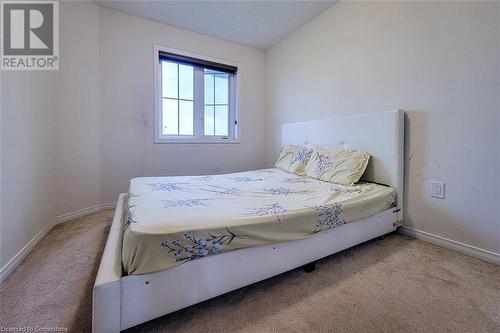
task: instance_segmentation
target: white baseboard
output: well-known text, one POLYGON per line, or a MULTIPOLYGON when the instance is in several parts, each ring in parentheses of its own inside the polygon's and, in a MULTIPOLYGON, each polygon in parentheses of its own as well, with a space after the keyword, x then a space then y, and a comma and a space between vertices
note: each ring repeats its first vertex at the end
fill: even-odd
POLYGON ((48 232, 50 232, 56 224, 56 220, 53 220, 40 232, 32 239, 12 258, 0 269, 0 282, 4 280, 22 261, 32 250, 48 232))
POLYGON ((64 223, 71 220, 84 216, 99 212, 101 210, 100 205, 97 205, 93 206, 82 209, 72 212, 68 213, 58 216, 55 218, 56 224, 64 223))
POLYGON ((399 233, 412 237, 423 240, 436 245, 458 252, 499 265, 500 265, 500 254, 469 245, 456 241, 422 231, 408 227, 403 226, 398 229, 399 233))
POLYGON ((113 209, 115 208, 117 203, 115 202, 111 202, 113 203, 107 203, 93 206, 72 212, 61 215, 55 218, 56 222, 56 224, 62 223, 84 216, 99 212, 105 210, 109 209, 113 209))
POLYGON ((58 224, 67 222, 82 216, 88 215, 104 210, 111 209, 116 207, 116 202, 114 203, 108 203, 89 207, 73 212, 68 213, 58 216, 52 221, 39 233, 32 239, 11 259, 0 269, 0 282, 5 280, 8 276, 22 261, 33 249, 41 240, 48 233, 58 224))
MULTIPOLYGON (((51 222, 27 244, 8 262, 0 270, 0 281, 3 281, 22 261, 26 257, 45 235, 53 229, 55 225, 69 221, 80 217, 98 212, 104 210, 116 208, 116 202, 88 207, 77 211, 64 214, 57 217, 51 222)), ((402 234, 426 241, 436 245, 456 251, 477 258, 500 265, 500 254, 492 252, 456 241, 408 227, 402 226, 397 230, 402 234)))
POLYGON ((117 205, 117 202, 111 202, 113 203, 109 203, 101 204, 100 206, 100 210, 115 209, 117 205))

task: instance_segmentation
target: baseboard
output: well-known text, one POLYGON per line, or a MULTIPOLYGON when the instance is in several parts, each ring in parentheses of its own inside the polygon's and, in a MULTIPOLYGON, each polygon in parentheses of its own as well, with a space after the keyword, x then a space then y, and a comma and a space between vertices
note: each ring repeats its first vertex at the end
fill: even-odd
POLYGON ((115 208, 117 203, 115 202, 111 202, 113 203, 109 203, 97 205, 89 207, 79 210, 61 215, 55 218, 56 222, 56 224, 64 223, 80 217, 88 215, 109 209, 113 209, 115 208))
POLYGON ((32 239, 8 262, 0 269, 0 282, 7 278, 9 274, 13 271, 43 238, 47 233, 51 231, 56 224, 56 220, 54 220, 50 223, 40 232, 32 239))
POLYGON ((456 241, 422 231, 405 226, 402 226, 397 230, 402 234, 419 239, 426 241, 433 244, 459 252, 469 256, 484 260, 495 264, 500 265, 500 254, 469 245, 456 241))
MULTIPOLYGON (((66 222, 80 217, 98 212, 104 210, 116 208, 116 202, 87 207, 83 209, 58 216, 50 223, 15 255, 6 265, 0 269, 0 281, 4 280, 22 261, 48 232, 50 232, 55 225, 66 222)), ((430 243, 456 251, 477 258, 500 265, 500 254, 492 252, 456 241, 405 226, 402 226, 397 230, 402 234, 430 242, 430 243)))
POLYGON ((99 212, 101 209, 101 205, 97 205, 93 206, 82 209, 72 212, 68 213, 58 216, 55 218, 56 224, 64 223, 71 220, 84 216, 99 212))
POLYGON ((116 208, 117 204, 117 202, 113 202, 111 203, 101 204, 100 207, 101 212, 103 210, 112 209, 116 208))
POLYGON ((10 260, 0 270, 0 282, 4 280, 22 261, 33 249, 41 240, 45 235, 49 232, 58 224, 67 222, 77 218, 95 213, 104 210, 111 209, 115 208, 117 203, 116 202, 112 203, 108 203, 89 207, 83 209, 68 213, 58 216, 51 222, 39 233, 30 241, 10 260))

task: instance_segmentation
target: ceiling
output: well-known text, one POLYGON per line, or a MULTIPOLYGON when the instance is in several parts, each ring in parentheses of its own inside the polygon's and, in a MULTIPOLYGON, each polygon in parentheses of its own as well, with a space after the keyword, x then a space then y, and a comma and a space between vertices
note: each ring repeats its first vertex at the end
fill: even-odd
POLYGON ((95 0, 98 5, 161 22, 167 24, 188 30, 212 36, 229 41, 242 44, 264 50, 269 48, 304 25, 325 10, 333 5, 336 1, 208 1, 147 1, 95 0))

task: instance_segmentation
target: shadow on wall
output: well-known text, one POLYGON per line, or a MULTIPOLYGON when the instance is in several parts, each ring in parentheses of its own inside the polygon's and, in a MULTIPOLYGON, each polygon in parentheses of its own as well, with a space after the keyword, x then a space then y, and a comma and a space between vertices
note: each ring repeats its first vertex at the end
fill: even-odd
MULTIPOLYGON (((419 193, 424 195, 425 191, 424 182, 421 181, 424 167, 424 161, 422 157, 425 153, 426 142, 424 133, 426 133, 426 113, 423 111, 411 111, 405 110, 404 141, 405 139, 404 156, 405 163, 404 170, 405 183, 404 190, 404 225, 411 227, 415 225, 412 220, 412 215, 409 213, 413 206, 409 204, 410 193, 419 193)), ((421 194, 410 201, 417 207, 422 207, 423 203, 421 194)))
POLYGON ((471 225, 471 230, 465 230, 466 226, 454 223, 454 221, 464 219, 458 215, 454 215, 452 210, 447 209, 445 214, 444 210, 447 203, 443 200, 431 198, 430 193, 431 183, 438 180, 442 181, 443 168, 440 161, 435 158, 430 156, 427 150, 430 143, 427 138, 428 130, 428 113, 424 111, 405 111, 405 178, 404 201, 405 208, 404 225, 412 228, 421 229, 425 229, 430 222, 435 221, 439 221, 449 229, 454 229, 461 228, 460 233, 468 232, 475 233, 471 225))

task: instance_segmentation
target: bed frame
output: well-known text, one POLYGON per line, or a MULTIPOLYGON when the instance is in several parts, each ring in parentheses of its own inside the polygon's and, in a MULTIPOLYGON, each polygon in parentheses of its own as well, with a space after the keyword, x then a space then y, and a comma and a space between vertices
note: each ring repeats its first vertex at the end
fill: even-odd
POLYGON ((103 254, 93 290, 93 333, 118 332, 161 316, 301 266, 393 231, 402 224, 403 208, 404 140, 404 112, 397 110, 340 117, 315 121, 286 124, 282 127, 282 145, 291 144, 333 146, 343 146, 347 148, 364 149, 373 155, 363 179, 393 187, 397 191, 398 205, 368 218, 337 227, 329 232, 322 232, 308 238, 263 246, 242 249, 202 258, 162 271, 148 274, 123 276, 121 258, 123 205, 125 194, 120 194, 111 228, 103 254))

